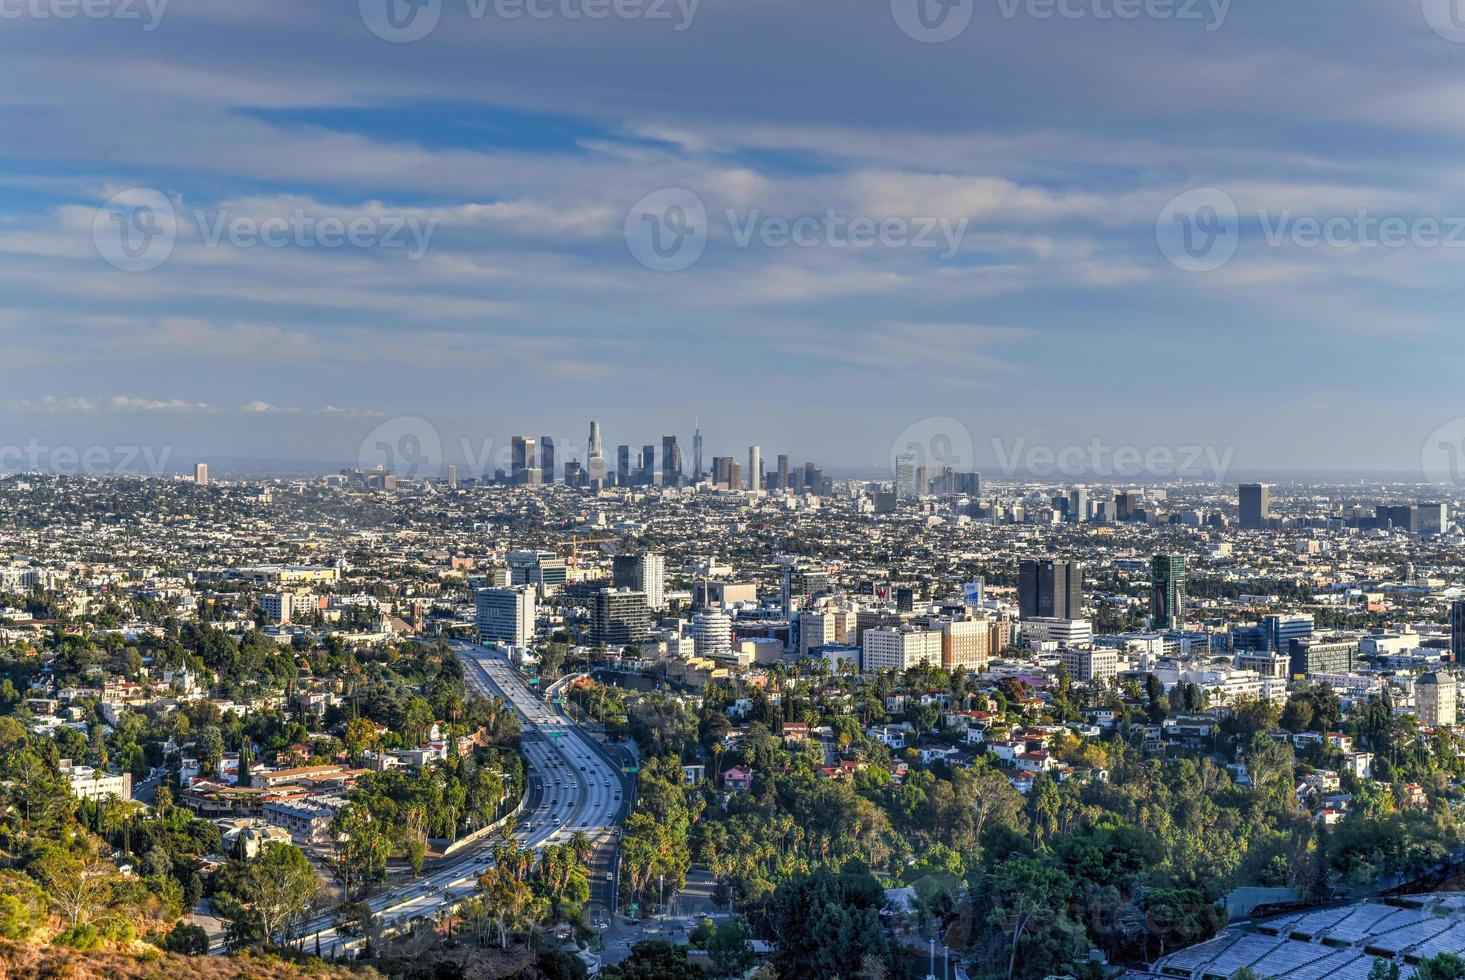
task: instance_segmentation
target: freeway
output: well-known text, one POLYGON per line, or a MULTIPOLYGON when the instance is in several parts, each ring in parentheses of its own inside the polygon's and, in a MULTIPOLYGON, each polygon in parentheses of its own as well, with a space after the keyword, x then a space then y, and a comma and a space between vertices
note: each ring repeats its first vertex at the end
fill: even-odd
MULTIPOLYGON (((602 746, 553 705, 545 702, 533 692, 503 654, 469 643, 454 644, 470 690, 482 696, 498 696, 515 708, 521 718, 523 750, 529 771, 524 807, 514 831, 521 845, 533 849, 568 841, 578 831, 584 831, 602 854, 614 850, 614 830, 624 819, 630 799, 620 768, 602 746)), ((441 907, 454 905, 474 894, 478 876, 492 861, 491 851, 501 840, 496 835, 479 842, 402 887, 373 896, 367 901, 385 932, 420 918, 432 919, 441 907)), ((306 928, 303 948, 313 951, 317 944, 323 956, 348 956, 362 941, 338 932, 331 915, 313 920, 306 928)), ((613 908, 614 873, 610 861, 600 858, 592 863, 600 879, 591 883, 594 894, 606 896, 600 900, 613 908)))

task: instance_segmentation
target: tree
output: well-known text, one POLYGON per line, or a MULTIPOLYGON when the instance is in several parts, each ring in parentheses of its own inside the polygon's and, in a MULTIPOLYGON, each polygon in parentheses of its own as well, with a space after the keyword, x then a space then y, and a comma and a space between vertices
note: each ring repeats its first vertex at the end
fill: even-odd
POLYGON ((52 904, 72 927, 87 925, 98 910, 106 904, 115 870, 112 865, 101 857, 96 847, 84 844, 81 853, 72 853, 57 847, 49 847, 35 863, 32 869, 45 887, 52 904))
POLYGON ((209 942, 207 933, 201 926, 181 920, 168 934, 164 941, 164 947, 167 951, 184 955, 197 956, 207 955, 209 951, 209 942))
POLYGON ((1423 959, 1418 963, 1414 974, 1415 980, 1465 980, 1465 960, 1458 955, 1446 952, 1433 957, 1423 959))
POLYGON ((294 936, 295 928, 303 922, 321 892, 319 881, 305 854, 292 845, 269 841, 251 863, 233 862, 215 898, 223 917, 229 920, 236 943, 250 941, 267 945, 284 945, 294 936))
POLYGON ((753 965, 755 957, 751 941, 752 934, 747 922, 740 917, 733 917, 719 924, 707 940, 706 946, 714 971, 718 976, 727 977, 739 976, 753 965))
MULTIPOLYGON (((1006 959, 1005 976, 1012 980, 1022 951, 1032 937, 1046 933, 1053 927, 1069 891, 1070 883, 1064 874, 1035 857, 1013 856, 997 865, 983 883, 982 892, 987 911, 986 921, 1002 939, 1006 959)), ((1049 972, 1041 959, 1030 952, 1023 956, 1024 965, 1049 972)))
POLYGON ((684 949, 664 941, 640 941, 633 945, 629 956, 620 963, 601 972, 601 976, 607 980, 706 980, 704 971, 688 959, 684 949))

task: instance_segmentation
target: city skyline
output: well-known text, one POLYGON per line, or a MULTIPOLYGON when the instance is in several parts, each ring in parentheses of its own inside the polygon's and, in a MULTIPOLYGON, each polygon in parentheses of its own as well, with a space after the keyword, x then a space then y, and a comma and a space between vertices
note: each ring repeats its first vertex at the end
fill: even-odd
POLYGON ((447 430, 503 415, 503 433, 569 425, 609 402, 608 430, 653 431, 664 416, 703 417, 709 446, 731 429, 850 465, 915 418, 944 414, 1043 444, 1236 445, 1239 465, 1260 469, 1410 470, 1431 431, 1459 414, 1440 383, 1452 373, 1453 267, 1446 247, 1310 247, 1286 222, 1346 216, 1449 223, 1459 209, 1456 126, 1432 106, 1455 85, 1447 58, 1458 50, 1417 5, 1355 5, 1346 19, 1321 2, 1258 7, 1194 4, 1208 19, 1037 17, 1022 3, 972 10, 957 37, 927 44, 885 2, 840 12, 767 3, 662 5, 667 19, 500 18, 449 2, 421 40, 390 38, 354 4, 322 11, 269 0, 238 20, 217 4, 167 5, 156 24, 23 17, 9 21, 11 99, 0 110, 11 139, 0 173, 7 301, 0 325, 12 371, 0 408, 0 426, 25 438, 83 446, 118 440, 256 458, 338 457, 351 419, 422 415, 447 430), (1175 267, 1155 233, 1172 197, 1210 186, 1225 192, 1243 216, 1235 257, 1210 272, 1175 267), (676 272, 645 267, 625 234, 648 195, 692 190, 712 225, 697 263, 676 272), (831 241, 856 217, 965 228, 958 251, 831 241), (175 236, 157 267, 141 269, 106 236, 147 224, 127 207, 146 202, 175 216, 175 236), (1368 40, 1374 73, 1337 77, 1334 55, 1355 32, 1368 40), (810 247, 781 244, 771 222, 828 221, 810 247), (767 58, 749 78, 743 49, 776 36, 800 56, 767 58), (335 246, 325 220, 367 222, 358 245, 335 246), (552 387, 564 417, 538 420, 519 410, 552 387), (249 233, 276 220, 281 248, 249 233), (1260 65, 1288 65, 1284 94, 1260 65))

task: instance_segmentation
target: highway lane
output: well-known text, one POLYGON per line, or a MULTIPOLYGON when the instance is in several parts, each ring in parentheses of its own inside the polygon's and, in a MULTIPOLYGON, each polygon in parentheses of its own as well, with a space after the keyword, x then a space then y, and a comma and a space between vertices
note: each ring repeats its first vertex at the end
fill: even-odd
MULTIPOLYGON (((623 820, 629 797, 620 771, 605 750, 553 705, 539 698, 502 654, 471 644, 454 644, 464 667, 465 681, 476 694, 499 696, 519 713, 531 789, 514 831, 521 845, 533 849, 569 841, 576 831, 584 831, 596 845, 611 843, 611 831, 623 820)), ((367 901, 384 929, 391 929, 419 918, 432 918, 442 906, 450 906, 473 895, 478 875, 491 863, 490 851, 502 841, 496 836, 472 846, 460 856, 403 888, 373 896, 367 901)), ((304 948, 313 951, 317 943, 323 955, 345 955, 362 940, 337 933, 331 916, 321 916, 308 926, 304 948)), ((595 891, 604 894, 613 889, 613 882, 592 882, 595 891)))

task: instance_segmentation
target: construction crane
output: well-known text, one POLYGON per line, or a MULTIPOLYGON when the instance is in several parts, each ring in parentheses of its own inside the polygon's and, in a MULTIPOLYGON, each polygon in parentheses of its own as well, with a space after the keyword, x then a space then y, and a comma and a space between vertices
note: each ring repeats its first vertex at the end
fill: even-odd
POLYGON ((586 538, 571 535, 571 555, 568 563, 570 568, 578 570, 578 544, 583 543, 590 544, 607 543, 615 541, 615 538, 586 538))

